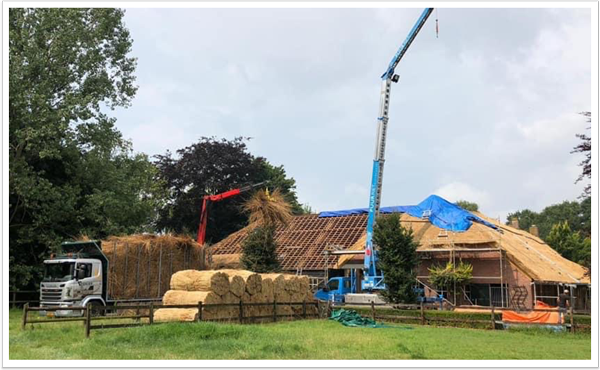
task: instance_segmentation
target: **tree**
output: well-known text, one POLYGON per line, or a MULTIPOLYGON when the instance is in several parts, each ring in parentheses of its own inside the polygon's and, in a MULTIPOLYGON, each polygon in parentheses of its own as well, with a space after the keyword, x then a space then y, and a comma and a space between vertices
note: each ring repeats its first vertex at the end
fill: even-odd
POLYGON ((460 261, 458 266, 455 266, 452 262, 448 262, 445 266, 434 265, 428 269, 430 274, 429 280, 434 287, 443 288, 449 292, 449 297, 460 290, 464 290, 464 286, 472 279, 472 274, 473 268, 471 264, 460 261))
POLYGON ((573 201, 567 201, 546 207, 539 213, 526 209, 512 213, 507 216, 507 224, 510 224, 510 220, 514 218, 518 219, 520 229, 527 230, 533 225, 537 225, 539 230, 540 237, 545 241, 554 225, 563 221, 567 221, 571 226, 572 230, 580 232, 583 237, 591 236, 591 198, 584 198, 581 202, 573 201))
POLYGON ((455 203, 455 204, 464 209, 468 211, 476 212, 480 209, 478 209, 478 204, 464 200, 460 200, 455 203))
POLYGON ((134 81, 135 59, 128 56, 133 42, 122 20, 124 12, 118 9, 50 8, 10 8, 9 13, 9 205, 10 288, 34 287, 41 275, 42 261, 60 242, 84 234, 97 239, 110 234, 136 231, 148 228, 154 217, 153 210, 159 197, 160 182, 155 181, 156 171, 145 155, 133 153, 130 145, 114 127, 115 120, 104 113, 106 107, 128 106, 136 91, 134 81))
POLYGON ((276 252, 277 245, 274 238, 275 228, 273 225, 265 225, 254 228, 250 233, 244 241, 242 248, 242 254, 240 258, 240 262, 245 269, 255 272, 263 273, 268 272, 275 272, 280 270, 280 266, 276 252))
MULTIPOLYGON (((591 137, 584 134, 577 134, 576 136, 581 140, 580 144, 573 148, 572 153, 585 153, 585 159, 578 165, 582 167, 582 172, 578 178, 575 182, 576 184, 586 178, 589 179, 591 178, 591 137)), ((581 197, 590 197, 591 193, 591 184, 587 184, 581 197)), ((581 112, 582 116, 586 117, 588 123, 591 122, 591 112, 581 112)))
MULTIPOLYGON (((300 214, 302 211, 295 194, 295 179, 287 177, 283 166, 273 166, 263 157, 256 157, 249 153, 246 144, 248 139, 240 137, 231 140, 202 137, 198 142, 177 151, 177 158, 169 152, 156 156, 156 164, 160 173, 160 177, 166 184, 168 190, 167 203, 160 209, 157 224, 158 229, 195 235, 198 225, 203 196, 207 194, 216 194, 246 185, 269 180, 268 188, 279 188, 295 214, 300 214)), ((252 194, 240 194, 212 206, 209 213, 206 242, 215 243, 232 233, 246 226, 248 219, 241 206, 252 194)))
POLYGON ((567 220, 553 225, 552 229, 547 238, 548 244, 565 258, 585 266, 589 268, 591 264, 591 238, 582 238, 578 231, 572 231, 567 220))
POLYGON ((401 226, 400 222, 400 218, 398 214, 389 215, 378 217, 374 230, 373 240, 375 245, 379 248, 378 252, 379 260, 378 265, 384 275, 384 281, 387 288, 382 294, 391 302, 396 303, 403 302, 407 303, 414 302, 416 297, 413 287, 416 281, 416 271, 418 260, 416 250, 418 245, 413 238, 412 229, 407 229, 401 226))

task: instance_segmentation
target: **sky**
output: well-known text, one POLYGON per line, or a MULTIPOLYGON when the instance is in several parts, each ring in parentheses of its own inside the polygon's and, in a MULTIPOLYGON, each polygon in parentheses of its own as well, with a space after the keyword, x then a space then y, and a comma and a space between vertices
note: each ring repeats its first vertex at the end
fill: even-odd
MULTIPOLYGON (((381 75, 422 11, 418 9, 126 9, 125 21, 134 41, 131 55, 138 58, 137 77, 138 93, 129 108, 114 110, 118 129, 132 142, 135 151, 155 155, 189 146, 204 136, 231 139, 238 136, 252 137, 248 144, 250 152, 286 169, 287 174, 296 180, 298 199, 318 211, 367 207, 374 151, 381 75)), ((576 200, 586 183, 574 184, 581 171, 582 154, 569 154, 579 141, 575 134, 589 133, 587 121, 578 112, 591 110, 591 13, 589 9, 443 9, 435 10, 396 69, 400 80, 392 88, 381 205, 415 205, 433 193, 455 202, 462 199, 478 203, 483 214, 504 220, 509 213, 526 208, 536 211, 565 200, 576 200), (439 18, 439 38, 435 33, 435 18, 439 18)))

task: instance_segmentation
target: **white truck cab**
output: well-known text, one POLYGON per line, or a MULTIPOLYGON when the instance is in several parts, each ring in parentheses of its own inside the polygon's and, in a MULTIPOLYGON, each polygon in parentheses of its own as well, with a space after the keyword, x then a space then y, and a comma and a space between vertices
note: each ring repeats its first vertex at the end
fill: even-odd
MULTIPOLYGON (((68 253, 44 261, 45 272, 40 287, 40 307, 64 307, 75 306, 84 307, 88 305, 106 305, 105 294, 106 290, 103 263, 100 259, 80 257, 78 254, 68 253)), ((58 311, 40 311, 40 315, 73 316, 82 316, 84 311, 74 310, 60 310, 58 311)))

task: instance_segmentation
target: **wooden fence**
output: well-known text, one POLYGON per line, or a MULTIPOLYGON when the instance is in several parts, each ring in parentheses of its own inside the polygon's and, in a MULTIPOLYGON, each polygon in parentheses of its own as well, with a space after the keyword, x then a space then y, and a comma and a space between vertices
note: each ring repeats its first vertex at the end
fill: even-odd
MULTIPOLYGON (((417 308, 420 312, 418 316, 397 315, 381 314, 377 313, 376 305, 372 301, 371 306, 371 316, 373 320, 377 320, 393 322, 405 322, 418 323, 422 325, 439 322, 446 323, 488 324, 491 330, 495 330, 498 324, 506 323, 496 318, 496 314, 509 309, 504 308, 488 307, 469 307, 469 309, 476 310, 489 311, 490 316, 489 320, 468 318, 448 318, 431 315, 427 316, 427 311, 422 303, 419 305, 404 305, 404 307, 413 309, 417 308)), ((560 325, 574 333, 578 328, 585 329, 590 329, 592 325, 575 324, 573 314, 573 310, 571 307, 564 316, 564 321, 562 324, 556 323, 556 325, 560 325)), ((524 324, 509 322, 505 322, 515 326, 525 326, 529 325, 536 326, 540 326, 551 325, 546 323, 524 323, 524 324)), ((533 312, 557 312, 557 309, 534 309, 533 312)))
POLYGON ((9 291, 9 303, 10 307, 15 308, 22 305, 26 303, 39 303, 39 295, 40 295, 39 291, 9 291), (30 299, 26 297, 35 297, 35 299, 30 299))
POLYGON ((276 322, 279 318, 294 319, 304 319, 320 317, 322 312, 319 302, 303 302, 281 303, 277 302, 267 303, 249 303, 215 304, 204 304, 200 302, 196 305, 166 305, 150 303, 149 305, 98 306, 74 307, 30 307, 26 302, 23 308, 22 325, 22 330, 26 330, 26 325, 65 322, 82 321, 85 328, 85 335, 89 338, 91 330, 127 327, 156 324, 154 320, 154 310, 162 308, 186 308, 198 309, 198 315, 196 321, 215 322, 225 322, 252 323, 258 322, 258 320, 276 322), (238 307, 239 314, 234 317, 207 320, 203 318, 203 309, 216 307, 238 307), (83 311, 82 317, 72 317, 44 319, 30 319, 28 313, 41 311, 52 312, 65 310, 83 311), (244 316, 244 307, 251 306, 273 306, 273 314, 258 316, 244 316), (136 315, 120 315, 92 316, 92 310, 106 311, 117 310, 136 310, 136 315), (302 306, 302 312, 298 314, 277 314, 277 308, 282 306, 302 306), (133 319, 137 322, 110 324, 102 324, 108 320, 121 320, 124 319, 133 319), (317 314, 307 312, 307 307, 316 307, 317 314), (142 323, 141 319, 149 319, 142 323), (147 313, 140 313, 140 311, 147 311, 147 313), (103 323, 94 325, 98 321, 103 323))

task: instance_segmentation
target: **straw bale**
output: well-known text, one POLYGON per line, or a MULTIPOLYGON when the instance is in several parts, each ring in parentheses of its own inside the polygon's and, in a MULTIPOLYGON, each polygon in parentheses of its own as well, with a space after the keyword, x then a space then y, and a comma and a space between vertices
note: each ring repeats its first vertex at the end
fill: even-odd
MULTIPOLYGON (((229 319, 234 319, 238 318, 239 314, 239 307, 235 306, 227 306, 221 308, 219 314, 220 318, 229 319)), ((229 292, 222 297, 222 304, 239 304, 241 298, 237 296, 232 293, 233 292, 229 292)))
POLYGON ((283 275, 284 274, 276 273, 269 273, 267 274, 262 274, 260 275, 264 278, 269 278, 273 281, 274 287, 274 292, 279 291, 285 290, 285 279, 283 275))
POLYGON ((280 224, 287 225, 292 218, 292 213, 290 204, 284 200, 283 195, 279 189, 275 189, 271 194, 265 191, 260 190, 254 193, 250 199, 244 204, 243 208, 250 215, 249 218, 250 223, 256 225, 275 225, 280 224))
POLYGON ((236 253, 234 254, 228 254, 212 255, 210 266, 210 268, 214 270, 225 269, 235 269, 241 267, 240 258, 241 254, 236 253))
POLYGON ((230 286, 230 292, 234 295, 238 297, 238 299, 242 296, 245 290, 245 283, 244 279, 240 276, 229 276, 230 286))
POLYGON ((187 321, 193 321, 197 320, 198 309, 190 309, 168 308, 162 308, 154 311, 154 321, 157 322, 187 321))
POLYGON ((168 305, 198 304, 198 302, 202 302, 204 304, 218 304, 222 302, 221 297, 214 293, 209 291, 194 291, 174 290, 170 290, 165 293, 163 300, 163 305, 168 305))
POLYGON ((240 276, 244 281, 246 286, 245 287, 246 291, 250 294, 254 294, 259 293, 262 289, 262 279, 261 275, 251 271, 246 270, 228 269, 221 269, 220 272, 226 273, 229 277, 236 276, 240 276))
POLYGON ((291 300, 291 296, 289 292, 285 290, 281 290, 279 291, 275 291, 274 294, 276 302, 278 302, 284 303, 282 302, 289 303, 291 300))
POLYGON ((274 298, 274 284, 272 279, 270 278, 264 278, 263 277, 262 282, 261 301, 266 303, 267 302, 272 302, 274 298))
POLYGON ((189 270, 176 272, 171 278, 171 289, 176 290, 199 291, 212 291, 219 295, 223 295, 230 291, 230 287, 228 275, 219 271, 209 270, 205 271, 189 270))
POLYGON ((178 271, 192 268, 197 269, 204 269, 203 250, 192 238, 172 235, 164 235, 138 234, 118 237, 112 236, 102 241, 101 247, 109 261, 108 284, 108 295, 114 299, 159 298, 169 289, 169 282, 172 274, 178 271))

